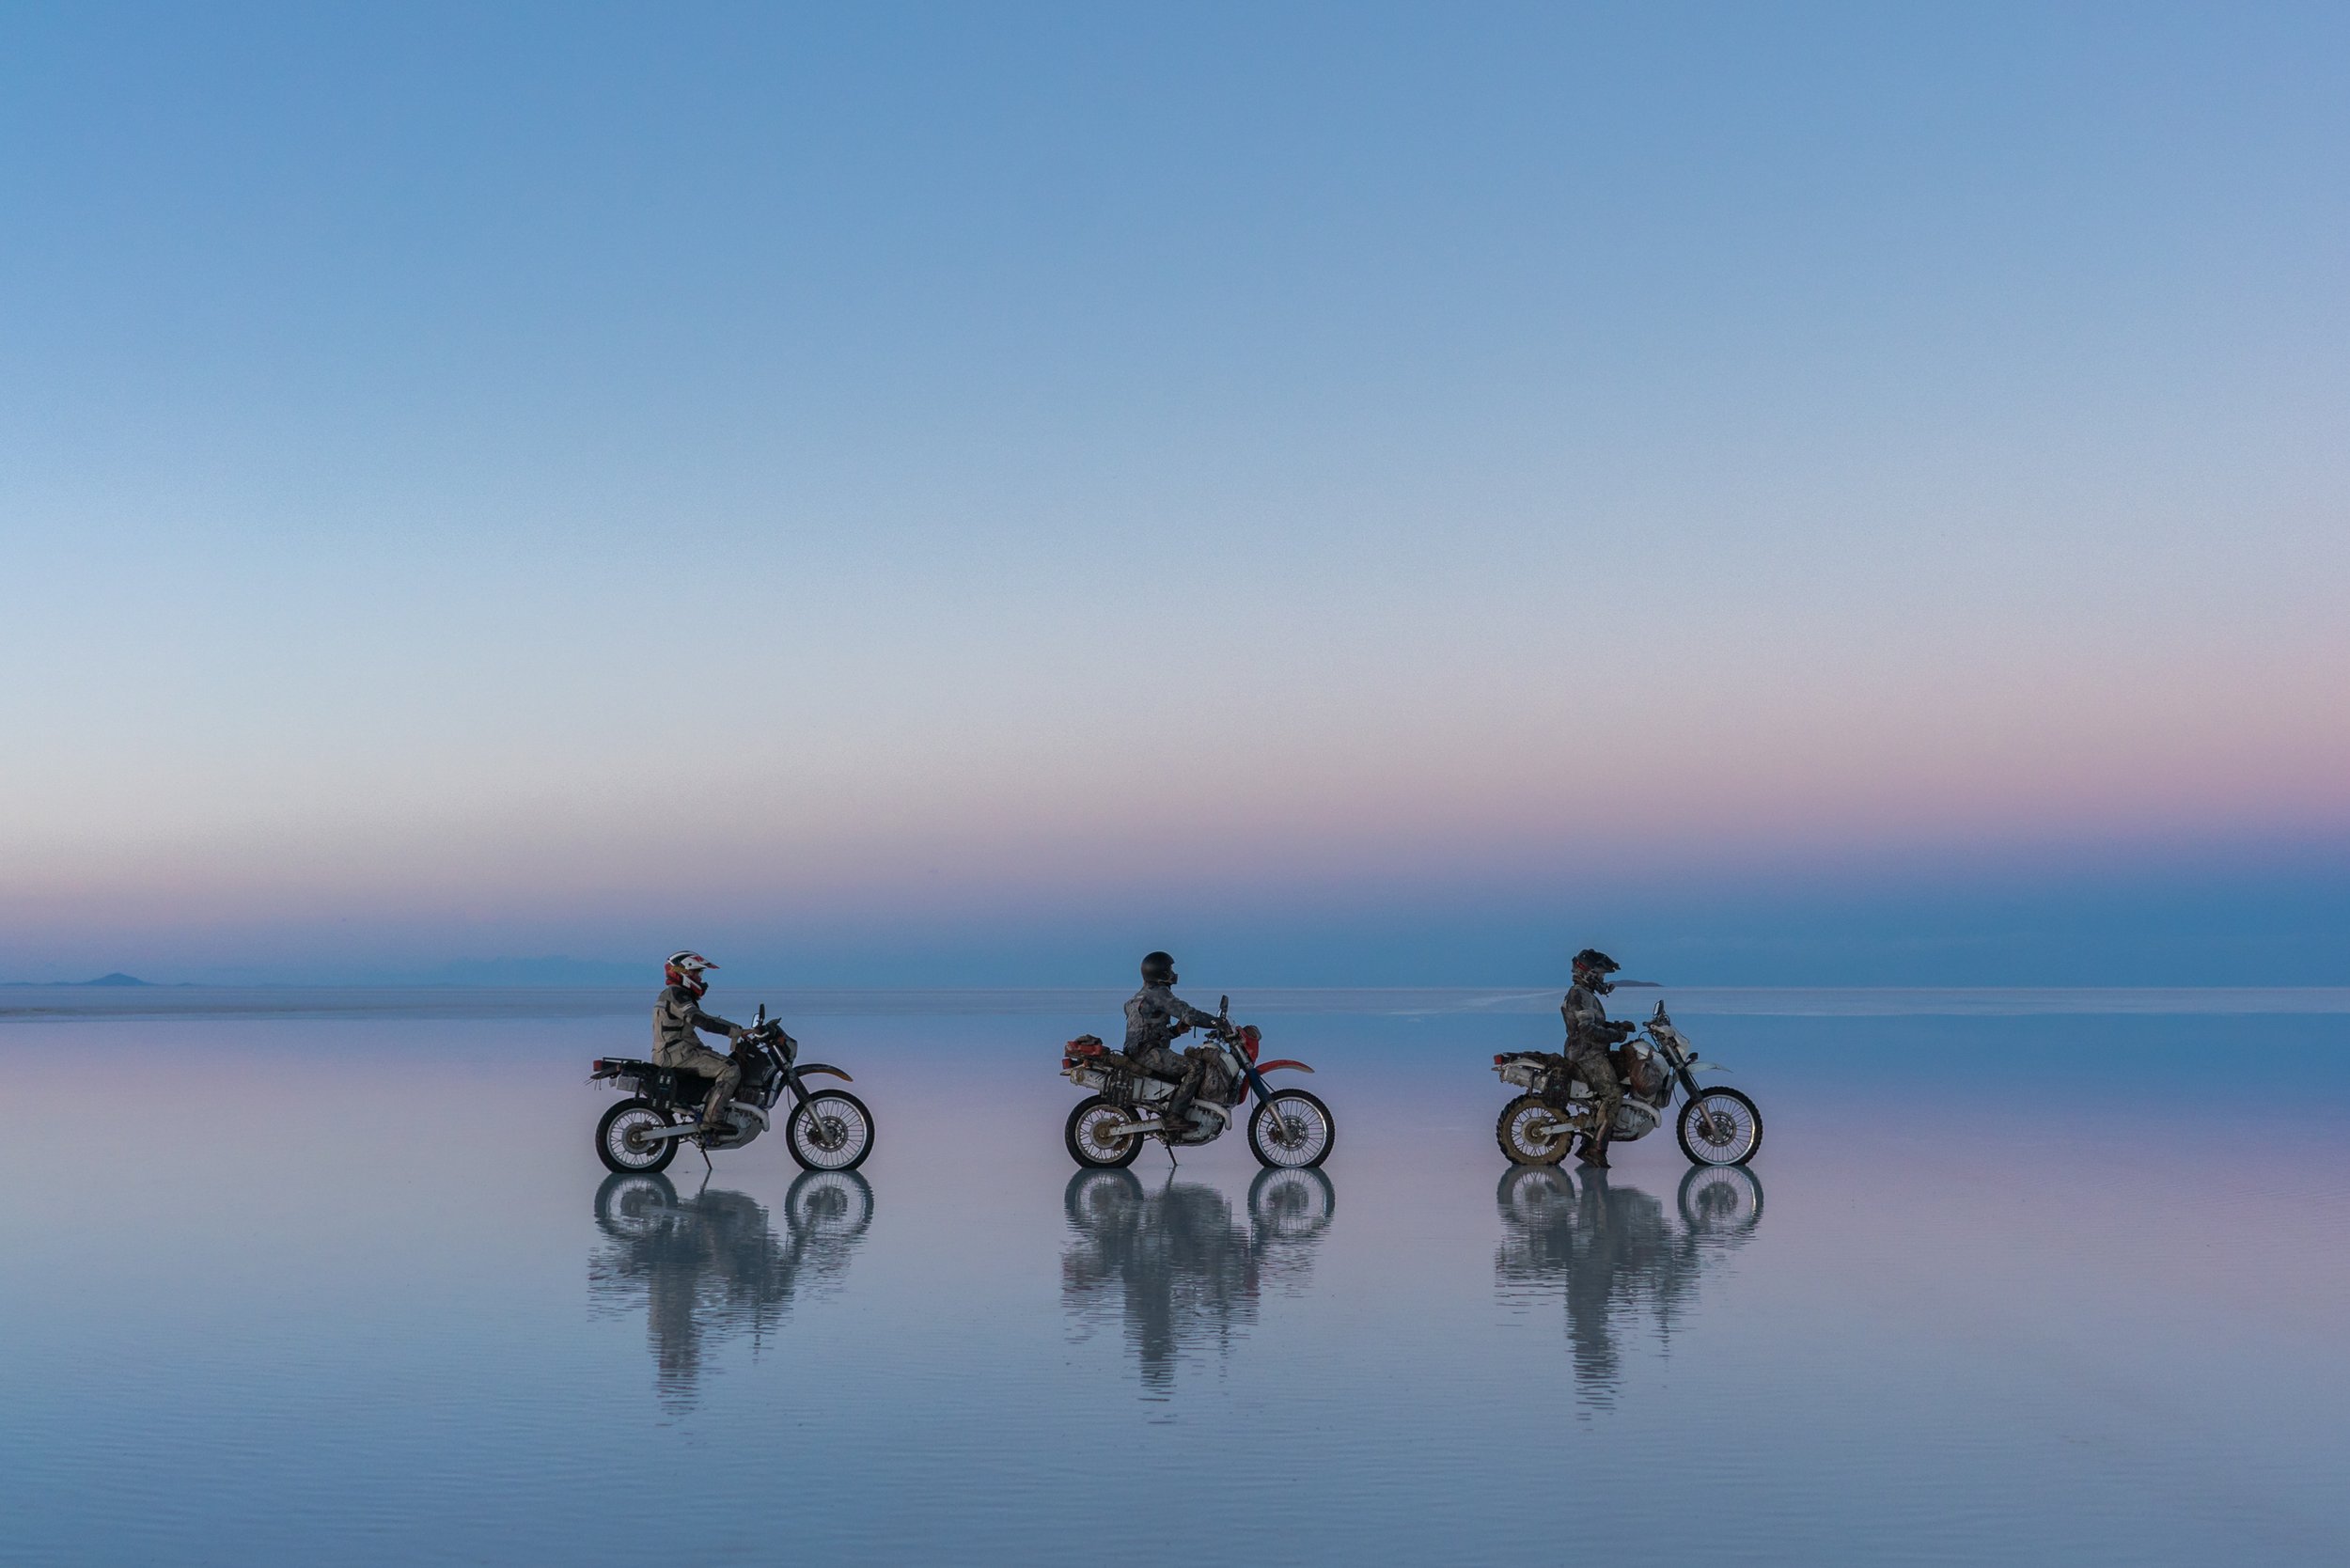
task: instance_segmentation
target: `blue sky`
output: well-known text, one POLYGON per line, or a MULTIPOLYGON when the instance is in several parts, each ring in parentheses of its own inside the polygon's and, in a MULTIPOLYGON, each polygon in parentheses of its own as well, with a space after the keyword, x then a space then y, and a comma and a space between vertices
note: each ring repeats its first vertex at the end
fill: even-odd
POLYGON ((799 980, 1077 981, 1176 939, 1248 980, 1534 982, 1585 939, 1668 955, 1678 980, 2124 980, 2209 966, 2269 981, 2350 981, 2350 704, 2343 701, 2350 15, 2319 7, 1365 7, 17 8, 0 27, 0 523, 12 609, 0 627, 0 974, 389 974, 495 952, 621 960, 695 941, 799 980))

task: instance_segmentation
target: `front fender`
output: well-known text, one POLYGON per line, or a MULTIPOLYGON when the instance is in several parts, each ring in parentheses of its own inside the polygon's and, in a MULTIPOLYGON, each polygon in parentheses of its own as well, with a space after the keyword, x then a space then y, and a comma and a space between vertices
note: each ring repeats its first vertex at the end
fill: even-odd
POLYGON ((1254 1064, 1257 1072, 1261 1074, 1277 1070, 1292 1070, 1312 1074, 1315 1070, 1301 1061, 1286 1058, 1254 1064))
POLYGON ((846 1081, 854 1081, 851 1074, 838 1067, 818 1063, 809 1063, 795 1065, 795 1071, 799 1075, 817 1074, 831 1075, 846 1081))

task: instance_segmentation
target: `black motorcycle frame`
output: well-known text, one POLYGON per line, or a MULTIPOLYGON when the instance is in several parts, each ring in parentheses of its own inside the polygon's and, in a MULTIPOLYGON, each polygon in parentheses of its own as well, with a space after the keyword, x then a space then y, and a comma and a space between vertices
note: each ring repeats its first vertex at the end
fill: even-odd
MULTIPOLYGON (((765 1020, 762 1003, 760 1017, 728 1053, 744 1072, 744 1087, 737 1098, 751 1098, 762 1111, 773 1110, 788 1088, 796 1100, 795 1109, 807 1104, 811 1096, 801 1080, 805 1075, 828 1075, 854 1082, 847 1071, 828 1064, 797 1062, 798 1043, 783 1031, 780 1022, 765 1020)), ((611 1080, 617 1089, 634 1093, 654 1108, 667 1113, 687 1112, 697 1116, 713 1081, 697 1074, 634 1058, 598 1058, 593 1062, 590 1082, 611 1080)))

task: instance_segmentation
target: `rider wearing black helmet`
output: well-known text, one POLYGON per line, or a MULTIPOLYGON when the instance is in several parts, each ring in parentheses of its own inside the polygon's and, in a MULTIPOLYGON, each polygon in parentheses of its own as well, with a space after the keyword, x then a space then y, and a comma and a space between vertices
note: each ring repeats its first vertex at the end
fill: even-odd
POLYGON ((1574 983, 1562 1001, 1561 1011, 1566 1027, 1566 1058, 1590 1094, 1595 1119, 1582 1144, 1581 1164, 1606 1168, 1606 1148, 1622 1096, 1622 1089, 1607 1049, 1632 1034, 1635 1025, 1608 1021, 1601 998, 1614 989, 1606 977, 1621 968, 1611 958, 1596 949, 1586 948, 1572 959, 1574 983))
POLYGON ((1176 1052, 1171 1042, 1194 1027, 1213 1027, 1219 1019, 1175 997, 1170 987, 1179 980, 1170 954, 1155 950, 1143 958, 1140 968, 1143 986, 1125 1005, 1126 1031, 1123 1053, 1152 1074, 1178 1079, 1176 1093, 1164 1113, 1164 1121, 1169 1128, 1180 1126, 1202 1081, 1206 1064, 1201 1058, 1176 1052))
POLYGON ((730 1041, 740 1041, 744 1031, 738 1026, 703 1011, 699 1004, 709 986, 701 975, 718 966, 691 949, 673 953, 665 964, 667 983, 654 1008, 654 1060, 657 1066, 682 1070, 713 1079, 702 1118, 703 1125, 716 1129, 726 1124, 725 1111, 741 1079, 741 1068, 729 1058, 701 1044, 696 1030, 727 1035, 730 1041))

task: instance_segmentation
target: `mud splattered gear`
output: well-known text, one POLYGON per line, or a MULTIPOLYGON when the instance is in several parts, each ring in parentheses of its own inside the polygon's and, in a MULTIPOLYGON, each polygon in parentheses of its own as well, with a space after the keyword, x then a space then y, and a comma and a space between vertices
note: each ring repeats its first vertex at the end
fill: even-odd
POLYGON ((1218 1018, 1176 997, 1166 984, 1147 984, 1124 1004, 1127 1027, 1123 1048, 1126 1055, 1140 1058, 1146 1050, 1170 1050, 1175 1038, 1194 1027, 1214 1027, 1218 1018))
POLYGON ((1566 1029, 1566 1055, 1573 1058, 1588 1051, 1603 1051, 1629 1037, 1637 1027, 1629 1023, 1617 1023, 1609 1021, 1597 990, 1579 982, 1565 994, 1560 1010, 1566 1029))
POLYGON ((1577 982, 1564 996, 1560 1010, 1566 1026, 1566 1058, 1591 1096, 1594 1119, 1585 1148, 1585 1159, 1604 1166, 1604 1143, 1623 1098, 1622 1084, 1607 1048, 1631 1035, 1636 1026, 1608 1020, 1596 985, 1584 982, 1590 967, 1583 962, 1588 957, 1602 957, 1588 951, 1577 956, 1577 982))
MULTIPOLYGON (((1152 1074, 1175 1081, 1178 1087, 1164 1114, 1169 1126, 1180 1125, 1200 1088, 1207 1065, 1196 1057, 1173 1049, 1173 1040, 1193 1027, 1213 1027, 1219 1019, 1176 997, 1167 983, 1147 983, 1125 1005, 1127 1027, 1124 1053, 1152 1074)), ((1171 960, 1166 970, 1172 980, 1171 960)))

